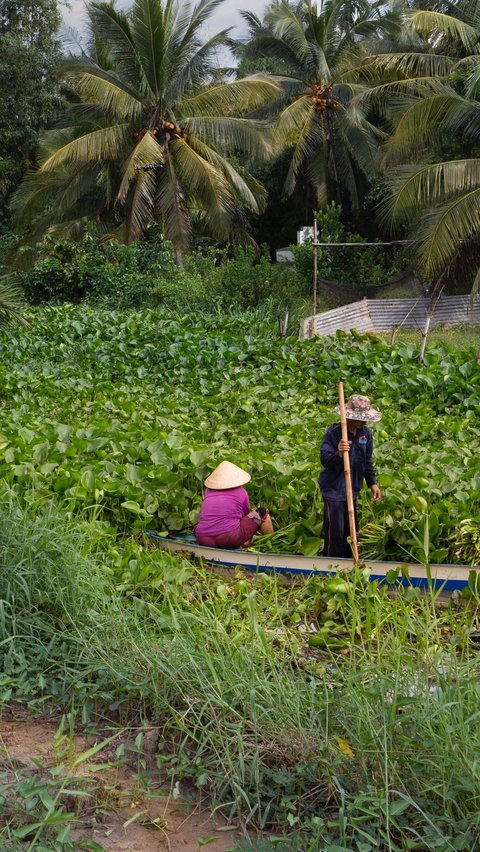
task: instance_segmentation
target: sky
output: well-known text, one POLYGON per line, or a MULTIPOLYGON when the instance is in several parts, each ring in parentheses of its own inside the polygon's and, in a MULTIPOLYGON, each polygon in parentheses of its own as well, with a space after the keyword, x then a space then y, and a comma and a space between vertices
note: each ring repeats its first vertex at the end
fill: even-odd
MULTIPOLYGON (((212 15, 206 32, 208 36, 228 27, 234 27, 233 37, 241 37, 243 28, 243 22, 238 10, 253 11, 260 16, 266 3, 262 0, 226 0, 212 15)), ((85 17, 85 0, 69 0, 70 10, 64 7, 63 12, 64 21, 68 27, 75 29, 81 34, 84 27, 85 17)), ((126 8, 132 4, 132 0, 118 0, 118 8, 126 8)))

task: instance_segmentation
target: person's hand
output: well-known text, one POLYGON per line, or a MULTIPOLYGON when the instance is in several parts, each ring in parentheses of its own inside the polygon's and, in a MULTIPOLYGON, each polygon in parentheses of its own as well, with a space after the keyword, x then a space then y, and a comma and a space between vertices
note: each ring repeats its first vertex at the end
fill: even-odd
POLYGON ((345 440, 341 439, 338 445, 338 451, 341 455, 344 453, 349 451, 351 443, 350 441, 345 440))
POLYGON ((382 494, 381 496, 381 491, 377 484, 370 485, 370 489, 372 493, 372 498, 374 502, 377 502, 381 500, 382 494))
POLYGON ((269 514, 268 508, 264 507, 258 507, 255 511, 257 512, 261 519, 263 521, 265 517, 269 514))

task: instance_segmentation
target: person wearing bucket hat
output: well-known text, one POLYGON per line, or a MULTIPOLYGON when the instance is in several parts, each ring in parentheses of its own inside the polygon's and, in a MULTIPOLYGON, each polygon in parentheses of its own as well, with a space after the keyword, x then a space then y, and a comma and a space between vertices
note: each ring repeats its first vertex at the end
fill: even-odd
MULTIPOLYGON (((348 400, 345 407, 348 435, 348 441, 342 441, 340 422, 328 427, 323 437, 320 456, 323 469, 318 480, 324 503, 324 556, 352 558, 352 551, 348 541, 349 531, 349 524, 343 458, 344 452, 349 452, 352 488, 355 508, 355 519, 358 527, 356 500, 365 480, 372 493, 372 498, 375 502, 381 499, 381 492, 377 484, 372 458, 373 448, 372 434, 366 423, 378 422, 382 415, 372 406, 369 397, 354 393, 348 400)), ((337 405, 335 412, 340 414, 340 409, 337 405)))
POLYGON ((267 509, 263 507, 251 511, 248 493, 243 486, 251 480, 250 474, 234 464, 225 460, 220 463, 204 482, 206 489, 200 512, 199 520, 194 530, 195 536, 199 544, 205 546, 235 549, 249 542, 256 533, 268 534, 274 531, 267 509))

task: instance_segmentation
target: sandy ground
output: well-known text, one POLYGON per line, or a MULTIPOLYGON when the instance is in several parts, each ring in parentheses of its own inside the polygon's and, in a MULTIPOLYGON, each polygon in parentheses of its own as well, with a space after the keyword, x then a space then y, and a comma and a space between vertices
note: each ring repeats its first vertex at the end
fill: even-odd
MULTIPOLYGON (((87 839, 94 840, 107 852, 152 852, 159 849, 171 852, 227 852, 233 848, 241 835, 236 826, 228 825, 221 816, 200 805, 190 806, 181 795, 174 797, 171 790, 156 788, 154 771, 149 776, 151 784, 143 785, 132 765, 139 757, 130 754, 129 764, 115 765, 115 750, 122 741, 121 736, 70 771, 70 775, 83 776, 92 792, 71 835, 76 840, 87 839)), ((46 777, 50 769, 61 764, 73 765, 77 756, 107 738, 108 734, 98 738, 89 735, 75 734, 73 738, 58 735, 59 720, 38 720, 34 718, 4 718, 0 722, 0 770, 13 773, 34 774, 46 777)), ((68 809, 68 800, 64 806, 68 809)))

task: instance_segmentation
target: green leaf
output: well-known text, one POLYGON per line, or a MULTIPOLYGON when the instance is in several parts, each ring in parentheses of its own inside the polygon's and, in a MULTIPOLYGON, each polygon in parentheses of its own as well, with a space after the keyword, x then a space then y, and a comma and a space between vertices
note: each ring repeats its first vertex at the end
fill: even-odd
POLYGON ((389 804, 388 809, 391 816, 397 816, 401 814, 410 806, 410 802, 406 799, 398 799, 392 800, 389 804))
POLYGON ((132 484, 136 484, 142 481, 142 475, 141 471, 139 467, 133 464, 127 463, 125 468, 126 472, 126 478, 128 482, 132 484))
POLYGON ((34 832, 45 824, 42 822, 37 822, 17 827, 10 832, 15 837, 19 839, 24 839, 34 832))
POLYGON ((95 485, 95 476, 93 470, 87 470, 82 473, 80 481, 87 492, 93 492, 95 485))
POLYGON ((122 508, 126 509, 128 511, 138 515, 146 514, 144 510, 140 506, 138 502, 129 500, 121 503, 122 508))

